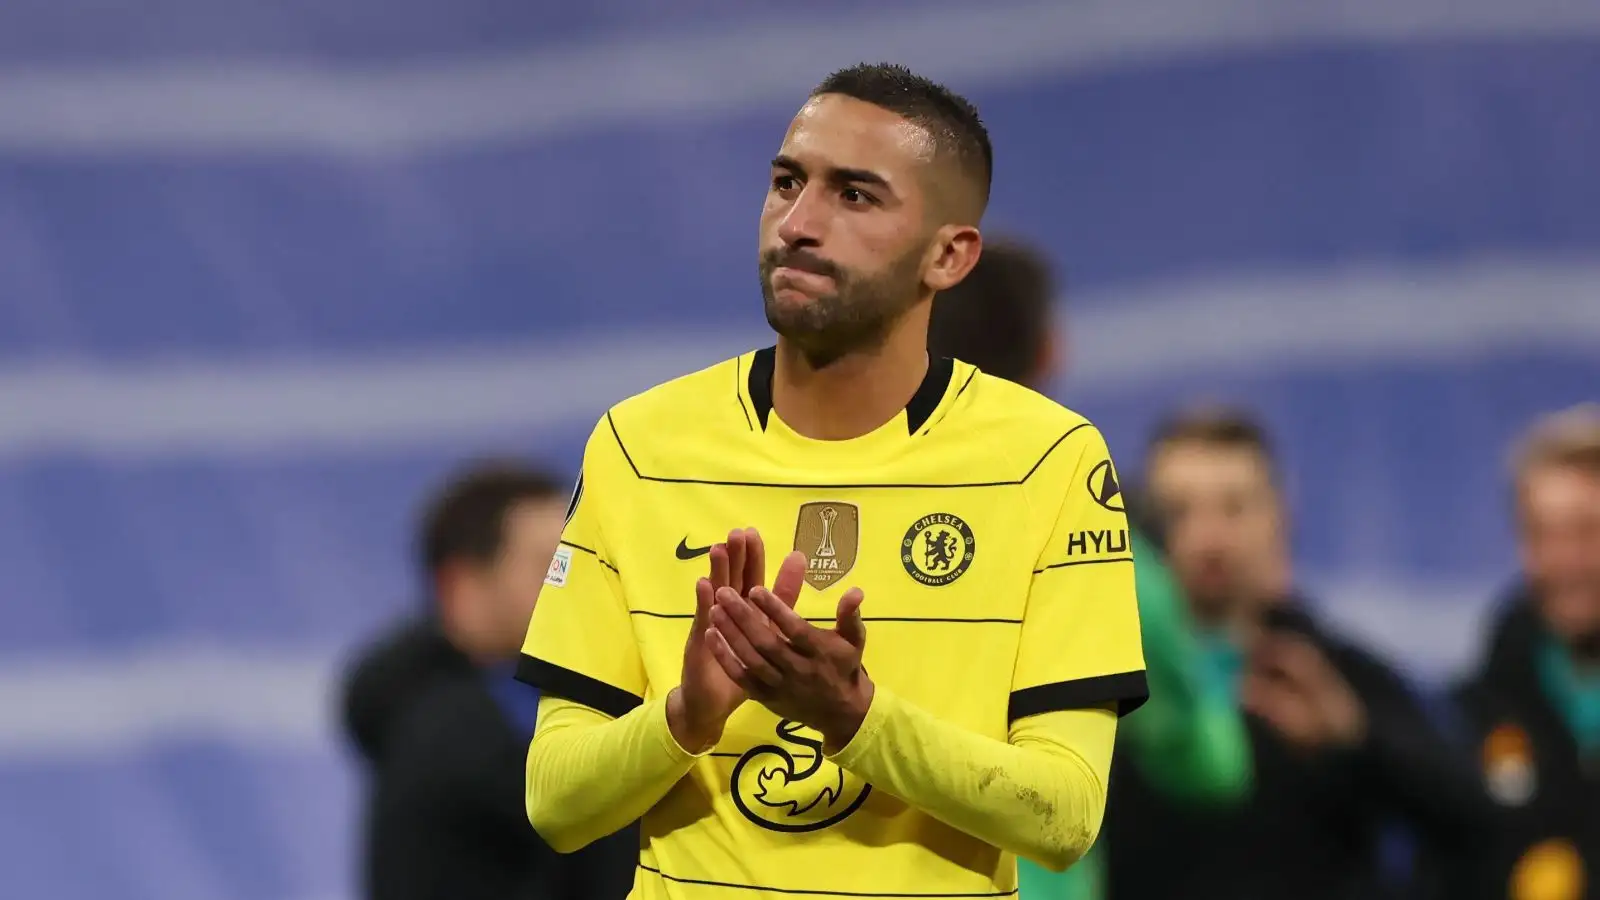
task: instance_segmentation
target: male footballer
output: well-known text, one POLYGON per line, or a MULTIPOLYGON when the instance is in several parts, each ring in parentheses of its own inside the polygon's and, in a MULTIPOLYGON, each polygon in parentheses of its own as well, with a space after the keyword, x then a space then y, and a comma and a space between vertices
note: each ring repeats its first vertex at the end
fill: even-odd
POLYGON ((961 281, 978 259, 993 162, 988 135, 971 103, 897 65, 861 65, 830 75, 798 111, 773 162, 760 225, 759 279, 776 344, 664 384, 612 407, 591 434, 563 536, 530 626, 519 676, 545 692, 528 760, 527 807, 532 824, 556 850, 573 850, 642 816, 642 845, 632 898, 1012 896, 1017 888, 1016 855, 1062 870, 1090 848, 1102 820, 1116 721, 1147 698, 1130 548, 1115 466, 1090 422, 1034 392, 926 352, 931 297, 961 281))

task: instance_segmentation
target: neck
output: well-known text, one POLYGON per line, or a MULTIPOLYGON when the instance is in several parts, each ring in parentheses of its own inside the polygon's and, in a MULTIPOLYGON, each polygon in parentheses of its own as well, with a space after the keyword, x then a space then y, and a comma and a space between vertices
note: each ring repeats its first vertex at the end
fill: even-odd
POLYGON ((903 327, 894 329, 882 345, 848 354, 820 368, 813 367, 800 348, 780 337, 776 348, 772 389, 773 409, 792 430, 812 440, 848 440, 870 433, 895 417, 912 398, 926 375, 929 366, 925 330, 903 327))

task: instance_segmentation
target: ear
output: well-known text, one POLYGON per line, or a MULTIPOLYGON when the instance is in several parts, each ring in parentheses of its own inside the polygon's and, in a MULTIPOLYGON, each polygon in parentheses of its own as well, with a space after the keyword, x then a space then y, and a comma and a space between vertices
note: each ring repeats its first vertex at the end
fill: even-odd
POLYGON ((470 602, 469 594, 474 588, 474 572, 472 567, 464 561, 456 560, 442 564, 436 572, 433 581, 435 600, 441 620, 447 623, 453 622, 462 615, 462 611, 470 602))
POLYGON ((982 238, 977 228, 969 225, 947 225, 941 227, 935 234, 924 282, 935 293, 950 289, 963 280, 977 263, 982 250, 982 238))

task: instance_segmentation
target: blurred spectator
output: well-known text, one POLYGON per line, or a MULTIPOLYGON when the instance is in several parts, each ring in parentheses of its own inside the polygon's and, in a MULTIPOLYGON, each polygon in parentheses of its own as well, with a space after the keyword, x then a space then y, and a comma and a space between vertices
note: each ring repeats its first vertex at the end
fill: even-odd
POLYGON ((1427 844, 1460 853, 1484 811, 1470 767, 1438 736, 1400 678, 1376 658, 1321 628, 1294 588, 1286 515, 1275 461, 1263 428, 1246 416, 1222 409, 1180 415, 1158 428, 1146 462, 1151 501, 1167 526, 1169 557, 1207 642, 1209 659, 1218 677, 1231 684, 1248 716, 1256 788, 1247 803, 1227 809, 1175 803, 1142 766, 1121 766, 1112 781, 1107 823, 1110 887, 1113 898, 1349 898, 1367 899, 1395 894, 1381 884, 1379 859, 1383 826, 1392 818, 1405 822, 1427 844))
MULTIPOLYGON (((1152 696, 1144 708, 1119 723, 1118 744, 1176 802, 1235 802, 1248 792, 1250 763, 1242 721, 1230 698, 1218 692, 1206 674, 1185 605, 1156 548, 1136 525, 1130 539, 1136 562, 1141 629, 1152 696)), ((1039 252, 1019 241, 990 239, 973 271, 958 285, 935 298, 930 326, 930 352, 963 360, 986 372, 1037 389, 1044 389, 1064 360, 1057 338, 1056 289, 1051 268, 1039 252)), ((1022 900, 1089 900, 1103 895, 1101 851, 1096 851, 1064 873, 1052 873, 1026 860, 1019 861, 1022 900)))
POLYGON ((366 896, 373 900, 604 900, 624 897, 632 882, 638 839, 628 830, 569 857, 553 853, 529 826, 523 806, 524 761, 537 707, 537 692, 512 680, 512 666, 565 519, 567 498, 560 482, 548 474, 510 464, 481 464, 461 474, 429 505, 422 524, 419 547, 431 608, 394 628, 362 653, 347 680, 344 706, 347 729, 370 770, 365 857, 366 896))
POLYGON ((1600 406, 1590 405, 1569 410, 1538 423, 1515 453, 1514 470, 1517 523, 1523 577, 1511 589, 1492 628, 1480 671, 1458 689, 1457 698, 1478 752, 1487 789, 1501 812, 1490 851, 1474 860, 1443 863, 1447 896, 1541 900, 1593 900, 1600 897, 1600 406))

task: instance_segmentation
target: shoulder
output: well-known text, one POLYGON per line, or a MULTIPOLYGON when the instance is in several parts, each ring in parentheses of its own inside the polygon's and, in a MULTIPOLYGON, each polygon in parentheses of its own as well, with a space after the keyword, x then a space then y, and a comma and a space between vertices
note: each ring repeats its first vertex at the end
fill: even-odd
POLYGON ((992 451, 1001 450, 1030 475, 1046 471, 1074 470, 1109 460, 1109 453, 1099 429, 1086 416, 1034 390, 988 374, 962 363, 956 375, 964 383, 950 413, 949 429, 992 451))
POLYGON ((410 705, 437 679, 457 674, 467 667, 466 661, 447 641, 431 621, 419 618, 399 624, 366 646, 347 668, 343 676, 342 703, 346 730, 361 752, 372 759, 382 755, 385 734, 410 705))
POLYGON ((1341 630, 1335 628, 1320 620, 1316 619, 1314 641, 1323 651, 1336 670, 1359 692, 1368 695, 1385 696, 1409 701, 1415 699, 1417 692, 1400 670, 1373 650, 1353 639, 1341 630))
POLYGON ((662 383, 617 403, 606 414, 620 431, 625 431, 631 436, 643 430, 666 426, 681 426, 692 416, 697 425, 744 425, 745 421, 741 413, 741 381, 747 371, 749 354, 744 354, 662 383))
POLYGON ((685 443, 714 446, 730 433, 748 431, 744 400, 738 386, 748 366, 749 353, 670 380, 629 397, 611 406, 595 425, 586 444, 582 483, 594 484, 599 479, 615 485, 638 480, 642 473, 659 471, 662 458, 672 456, 672 448, 685 443))
POLYGON ((748 417, 740 387, 747 372, 749 353, 661 383, 611 406, 598 423, 590 439, 591 452, 598 444, 616 447, 624 459, 636 465, 638 453, 688 434, 705 435, 730 431, 747 431, 748 417))
POLYGON ((397 724, 395 732, 395 758, 441 774, 448 770, 469 770, 517 749, 515 738, 477 672, 469 672, 437 680, 418 695, 397 724))

